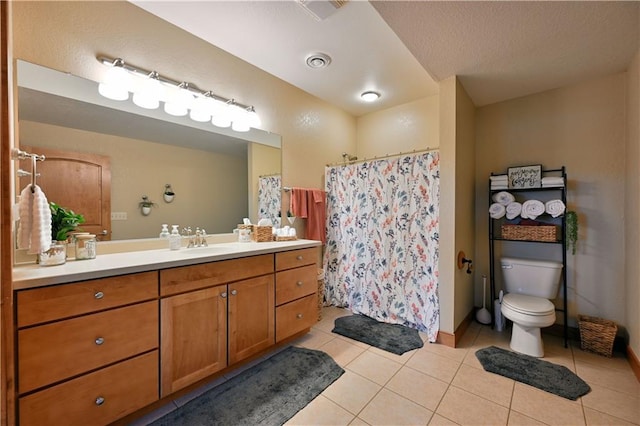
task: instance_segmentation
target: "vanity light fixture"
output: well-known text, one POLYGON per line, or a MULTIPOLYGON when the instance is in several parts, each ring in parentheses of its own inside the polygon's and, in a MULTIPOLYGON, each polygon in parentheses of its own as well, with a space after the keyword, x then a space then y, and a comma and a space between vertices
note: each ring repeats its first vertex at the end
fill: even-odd
POLYGON ((230 127, 237 132, 245 132, 253 128, 259 128, 261 121, 256 112, 254 107, 238 103, 234 100, 225 98, 214 94, 210 91, 204 91, 187 82, 179 82, 162 76, 155 71, 149 71, 129 65, 121 58, 112 59, 104 57, 97 57, 98 61, 105 65, 110 67, 105 74, 104 80, 100 82, 98 91, 102 96, 115 100, 124 101, 129 98, 129 92, 133 92, 133 102, 143 108, 154 109, 159 107, 160 102, 164 102, 164 111, 168 114, 176 116, 183 116, 188 114, 192 120, 200 122, 209 122, 219 127, 230 127))
POLYGON ((361 99, 366 102, 373 102, 379 99, 381 95, 377 92, 373 91, 366 91, 361 94, 361 99))

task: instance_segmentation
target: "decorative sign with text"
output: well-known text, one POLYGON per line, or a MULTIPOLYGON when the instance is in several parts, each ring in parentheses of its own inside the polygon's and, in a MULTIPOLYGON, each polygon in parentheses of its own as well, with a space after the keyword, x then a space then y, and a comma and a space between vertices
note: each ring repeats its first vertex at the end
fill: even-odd
POLYGON ((512 167, 508 169, 508 176, 509 188, 519 189, 530 188, 541 188, 542 166, 540 165, 529 165, 531 166, 512 167))

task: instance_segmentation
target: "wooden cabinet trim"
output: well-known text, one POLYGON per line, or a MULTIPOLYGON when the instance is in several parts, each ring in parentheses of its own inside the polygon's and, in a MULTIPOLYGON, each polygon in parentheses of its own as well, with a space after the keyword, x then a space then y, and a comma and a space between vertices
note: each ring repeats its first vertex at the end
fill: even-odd
POLYGON ((301 249, 275 253, 275 267, 276 271, 281 271, 311 264, 316 265, 318 260, 318 248, 316 247, 301 249))
POLYGON ((283 304, 317 292, 317 269, 315 265, 309 265, 298 268, 276 272, 276 305, 278 306, 283 304))
POLYGON ((279 342, 297 333, 309 328, 317 322, 318 314, 317 293, 283 305, 276 308, 276 342, 279 342))

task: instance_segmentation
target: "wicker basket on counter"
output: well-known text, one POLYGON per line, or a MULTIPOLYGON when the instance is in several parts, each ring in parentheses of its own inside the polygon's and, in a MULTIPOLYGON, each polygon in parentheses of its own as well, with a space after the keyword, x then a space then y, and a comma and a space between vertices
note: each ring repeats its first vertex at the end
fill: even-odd
POLYGON ((612 321, 584 315, 578 315, 578 320, 581 343, 581 349, 599 354, 608 357, 612 357, 613 345, 617 330, 617 324, 612 321))
POLYGON ((252 232, 252 240, 256 242, 266 242, 273 241, 273 226, 265 226, 253 225, 252 232))
POLYGON ((275 239, 275 241, 293 241, 297 240, 297 237, 295 236, 276 236, 275 239))
POLYGON ((520 225, 512 225, 506 224, 501 226, 502 239, 513 240, 535 241, 548 242, 553 242, 558 241, 558 227, 554 225, 540 225, 536 226, 520 225))

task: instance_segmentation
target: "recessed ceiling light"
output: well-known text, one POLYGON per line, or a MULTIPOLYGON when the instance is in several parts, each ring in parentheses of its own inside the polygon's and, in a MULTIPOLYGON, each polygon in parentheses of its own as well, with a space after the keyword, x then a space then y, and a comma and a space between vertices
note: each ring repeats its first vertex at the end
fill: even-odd
POLYGON ((331 62, 331 57, 326 54, 322 53, 316 53, 309 55, 306 59, 306 64, 310 67, 315 69, 327 67, 331 62))
POLYGON ((380 93, 373 91, 366 91, 361 94, 362 101, 363 100, 366 102, 373 102, 380 98, 380 93))

